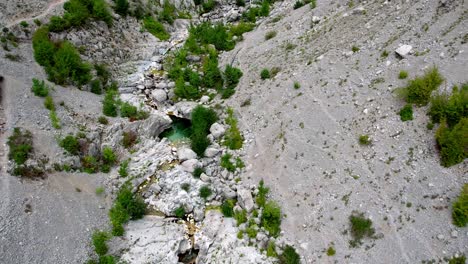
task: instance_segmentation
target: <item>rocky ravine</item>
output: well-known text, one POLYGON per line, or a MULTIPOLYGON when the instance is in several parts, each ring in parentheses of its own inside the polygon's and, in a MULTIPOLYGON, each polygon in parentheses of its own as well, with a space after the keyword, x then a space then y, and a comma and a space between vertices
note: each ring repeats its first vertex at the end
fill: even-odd
MULTIPOLYGON (((207 151, 206 158, 199 159, 187 146, 174 144, 157 136, 172 124, 168 114, 188 119, 196 102, 171 103, 174 83, 149 73, 161 69, 167 52, 181 45, 187 34, 188 20, 178 20, 171 29, 172 37, 168 42, 160 42, 152 36, 138 30, 138 23, 130 17, 109 30, 103 23, 92 22, 87 32, 75 30, 54 38, 71 40, 75 45, 92 44, 83 57, 97 61, 108 61, 119 73, 121 99, 152 112, 148 120, 132 122, 121 118, 112 118, 108 127, 98 126, 95 119, 101 114, 101 97, 72 88, 55 87, 53 98, 67 106, 57 110, 64 126, 61 131, 53 130, 42 102, 30 93, 31 77, 46 79, 43 72, 33 61, 30 44, 25 40, 16 51, 23 59, 19 62, 6 61, 0 65, 0 72, 6 77, 2 103, 8 132, 18 125, 34 132, 34 147, 55 162, 72 162, 57 145, 55 138, 80 131, 83 127, 96 146, 111 146, 121 158, 130 158, 129 173, 134 176, 131 183, 156 213, 126 225, 126 236, 109 241, 111 252, 129 263, 177 263, 181 257, 196 251, 197 263, 269 263, 274 261, 258 251, 254 245, 265 245, 269 240, 261 231, 256 238, 238 240, 235 221, 208 207, 218 206, 223 198, 239 198, 238 208, 253 209, 252 193, 260 179, 264 178, 274 199, 280 202, 284 215, 282 236, 276 241, 279 248, 288 242, 295 246, 305 263, 351 262, 356 263, 411 263, 434 259, 438 260, 468 251, 468 232, 451 225, 449 202, 457 195, 460 186, 468 181, 466 161, 450 168, 440 167, 432 132, 426 129, 426 108, 416 108, 415 120, 403 124, 396 113, 404 104, 392 94, 394 89, 406 83, 396 77, 401 69, 407 70, 411 77, 421 74, 425 68, 436 64, 447 81, 443 89, 466 81, 466 16, 467 4, 463 1, 416 1, 401 3, 374 1, 357 3, 352 7, 331 1, 322 0, 313 11, 307 6, 292 11, 293 2, 276 3, 269 19, 261 20, 254 31, 246 34, 234 50, 221 55, 221 62, 239 67, 244 73, 235 95, 226 101, 201 99, 201 103, 213 106, 218 103, 233 106, 245 139, 243 150, 228 152, 244 158, 247 167, 230 174, 219 166, 220 156, 228 151, 215 141, 207 151), (373 222, 378 236, 357 249, 349 247, 348 217, 353 210, 363 211, 373 222), (139 142, 131 153, 120 145, 124 130, 139 134, 139 142), (402 59, 394 56, 393 51, 403 44, 412 45, 413 51, 402 59), (264 67, 281 69, 273 79, 261 80, 259 74, 264 67), (191 213, 187 221, 180 221, 171 216, 180 205, 191 213), (197 195, 199 188, 208 184, 214 189, 207 203, 197 195), (373 144, 367 147, 359 146, 356 139, 362 134, 370 134, 373 144), (202 165, 206 172, 198 179, 192 178, 191 171, 202 165), (332 244, 337 254, 329 258, 324 252, 332 244), (265 33, 276 30, 277 37, 265 41, 265 33), (383 50, 389 51, 390 57, 380 58, 383 50), (351 52, 352 45, 360 48, 358 52, 351 52), (190 190, 182 190, 183 184, 189 184, 190 190), (294 89, 294 82, 302 87, 294 89)), ((90 255, 89 239, 93 229, 105 229, 111 196, 101 197, 94 194, 96 186, 106 186, 106 193, 114 193, 123 182, 116 169, 109 174, 54 173, 41 182, 22 181, 5 173, 6 157, 3 151, 0 202, 0 263, 80 263, 90 255), (52 250, 42 251, 44 243, 52 250)), ((202 19, 225 20, 238 12, 224 5, 213 14, 202 19)), ((222 120, 210 130, 213 141, 221 136, 226 127, 222 120)), ((41 3, 33 14, 50 9, 41 3)), ((9 22, 19 18, 13 15, 9 22)), ((2 130, 2 143, 6 140, 2 130)))

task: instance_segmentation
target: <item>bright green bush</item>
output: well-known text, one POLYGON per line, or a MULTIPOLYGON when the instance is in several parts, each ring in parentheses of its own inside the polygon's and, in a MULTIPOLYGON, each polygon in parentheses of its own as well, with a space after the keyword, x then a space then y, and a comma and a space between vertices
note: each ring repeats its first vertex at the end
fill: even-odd
POLYGON ((278 236, 280 232, 281 218, 281 210, 279 206, 274 202, 273 201, 269 201, 265 204, 261 217, 261 226, 265 228, 265 230, 267 230, 271 236, 276 237, 278 236))
POLYGON ((113 207, 111 209, 109 214, 113 228, 113 234, 117 236, 123 235, 123 225, 130 220, 135 220, 139 219, 143 217, 146 211, 146 205, 142 199, 136 195, 132 193, 129 184, 124 184, 119 191, 113 207))
POLYGON ((283 253, 279 256, 279 263, 282 264, 300 264, 300 257, 299 255, 293 247, 289 245, 288 245, 283 249, 283 253))
POLYGON ((264 182, 263 179, 259 182, 258 193, 256 197, 256 202, 259 207, 264 207, 266 203, 268 192, 269 194, 269 188, 264 186, 264 182))
POLYGON ((36 96, 45 97, 47 96, 49 91, 49 88, 42 79, 42 81, 40 81, 37 79, 33 78, 32 81, 33 81, 32 90, 32 91, 36 96))
POLYGON ((454 87, 451 95, 445 94, 447 93, 438 94, 431 98, 431 104, 428 113, 434 123, 440 123, 441 119, 445 119, 449 127, 453 127, 459 122, 462 117, 468 117, 468 84, 464 84, 461 90, 456 86, 454 87))
POLYGON ((128 170, 129 160, 125 160, 120 164, 119 171, 118 169, 119 176, 123 178, 128 176, 128 170))
POLYGON ((176 80, 175 84, 175 88, 174 91, 175 95, 181 98, 192 99, 197 99, 201 97, 201 93, 197 87, 190 84, 187 85, 185 80, 184 80, 183 76, 181 76, 176 80))
POLYGON ((159 15, 159 20, 164 21, 165 21, 170 24, 173 24, 174 20, 177 16, 176 7, 167 0, 165 0, 163 4, 163 8, 159 15))
POLYGON ((266 33, 265 36, 265 40, 268 40, 274 38, 277 34, 277 32, 275 31, 270 31, 266 33))
POLYGON ((122 117, 136 117, 138 112, 138 108, 126 102, 123 102, 120 108, 120 113, 122 117))
POLYGON ((235 205, 236 201, 232 199, 226 199, 221 206, 221 211, 225 217, 233 217, 234 213, 234 211, 233 209, 235 205))
POLYGON ((260 74, 262 80, 269 79, 271 77, 270 72, 268 69, 263 69, 260 74))
POLYGON ((201 157, 203 156, 206 149, 209 146, 210 142, 207 138, 211 125, 218 120, 217 114, 212 109, 201 106, 197 106, 192 112, 192 125, 191 146, 192 150, 196 153, 201 157))
POLYGON ((182 206, 178 207, 174 212, 174 215, 179 218, 183 218, 184 217, 186 212, 185 213, 185 208, 182 206))
POLYGON ((270 240, 268 244, 266 249, 266 253, 267 257, 279 258, 278 257, 278 255, 276 251, 276 247, 275 242, 270 240))
POLYGON ((91 72, 91 65, 83 62, 82 61, 78 52, 74 46, 70 42, 65 41, 60 44, 59 47, 53 56, 53 60, 54 64, 53 67, 46 68, 46 72, 47 72, 50 80, 58 84, 67 84, 71 82, 79 85, 83 85, 89 82, 91 79, 90 70, 91 72))
POLYGON ((104 21, 108 26, 111 26, 113 21, 112 15, 111 14, 105 1, 103 0, 93 0, 93 7, 92 11, 93 15, 96 19, 104 21))
POLYGON ((419 105, 427 105, 431 97, 431 93, 439 87, 442 83, 444 79, 440 74, 437 68, 433 67, 425 72, 425 74, 421 77, 417 77, 414 79, 409 81, 409 84, 404 88, 398 90, 399 95, 403 97, 408 103, 413 103, 419 105))
POLYGON ((251 31, 254 29, 255 25, 254 23, 244 22, 240 22, 236 25, 232 25, 229 30, 230 33, 234 36, 242 37, 243 33, 251 31))
POLYGON ((226 132, 224 139, 225 139, 224 144, 229 148, 233 150, 236 150, 242 148, 243 142, 243 138, 237 126, 237 121, 234 116, 234 113, 232 108, 228 108, 227 113, 228 113, 228 117, 226 119, 226 123, 230 126, 228 130, 226 132))
POLYGON ((243 210, 236 210, 234 213, 234 218, 236 221, 238 227, 239 225, 247 222, 247 212, 244 208, 243 210))
POLYGON ((235 44, 228 32, 228 28, 221 23, 216 24, 214 25, 208 22, 204 22, 196 26, 192 26, 189 30, 189 37, 185 46, 190 52, 198 53, 199 49, 196 44, 203 46, 209 44, 214 45, 217 50, 232 50, 235 44))
POLYGON ((220 89, 223 87, 223 78, 221 72, 218 67, 218 62, 217 55, 215 54, 210 54, 210 55, 205 61, 203 65, 203 72, 204 74, 203 79, 203 83, 207 88, 211 88, 220 89))
POLYGON ((241 70, 237 68, 227 65, 224 72, 224 84, 225 88, 221 90, 221 94, 223 99, 224 99, 228 98, 234 94, 235 90, 235 88, 239 82, 239 81, 243 74, 241 70))
POLYGON ((215 7, 217 3, 215 0, 206 0, 202 2, 202 13, 207 13, 213 10, 215 7))
POLYGON ((468 118, 463 118, 451 129, 447 126, 445 121, 442 121, 440 126, 436 133, 436 140, 438 145, 440 149, 441 163, 443 166, 448 167, 457 164, 461 162, 466 158, 468 158, 468 118))
POLYGON ((448 262, 448 264, 466 264, 466 256, 464 255, 462 255, 458 257, 452 257, 448 262))
POLYGON ((193 173, 193 176, 196 178, 200 178, 201 174, 205 172, 204 171, 203 168, 198 167, 196 168, 195 169, 193 173))
POLYGON ((117 160, 117 158, 114 152, 113 152, 112 148, 108 147, 105 147, 102 152, 102 159, 104 163, 105 164, 110 166, 114 165, 117 160))
POLYGON ((80 146, 79 142, 77 138, 71 135, 67 135, 66 137, 61 140, 59 145, 69 153, 73 155, 78 155, 80 150, 80 146))
POLYGON ((90 85, 91 87, 90 91, 95 94, 99 94, 98 95, 102 93, 102 89, 101 82, 99 79, 93 79, 95 80, 91 81, 90 85))
POLYGON ((147 17, 143 19, 143 24, 145 29, 150 33, 156 37, 161 40, 167 40, 170 38, 170 34, 166 32, 166 31, 163 25, 159 22, 155 20, 151 17, 147 17))
POLYGON ((51 111, 55 111, 55 105, 53 100, 51 96, 47 96, 44 101, 44 104, 45 108, 51 111))
POLYGON ((369 145, 371 144, 371 140, 369 136, 367 135, 360 135, 359 138, 359 144, 364 145, 369 145))
POLYGON ((407 71, 403 71, 403 70, 399 72, 399 74, 398 78, 401 79, 406 79, 408 77, 408 73, 407 71))
POLYGON ((101 231, 95 231, 92 236, 92 240, 95 251, 99 256, 105 255, 108 251, 108 247, 106 243, 110 238, 109 234, 107 232, 101 231))
POLYGON ((49 31, 47 27, 39 27, 33 35, 32 40, 34 53, 34 57, 37 63, 42 66, 47 67, 45 66, 50 66, 54 63, 52 58, 55 51, 55 47, 54 43, 49 40, 49 31))
POLYGON ((406 104, 399 112, 400 117, 401 121, 406 121, 413 120, 413 112, 412 105, 410 104, 406 104))
POLYGON ((206 200, 212 193, 211 187, 210 189, 209 186, 204 186, 200 188, 199 193, 200 197, 201 197, 206 200))
POLYGON ((8 158, 16 163, 16 164, 21 165, 25 163, 33 151, 32 133, 24 129, 24 133, 20 128, 14 128, 13 133, 8 139, 7 144, 9 147, 9 151, 8 158))
POLYGON ((362 239, 366 237, 370 237, 374 235, 375 231, 373 227, 372 226, 372 221, 369 219, 365 218, 363 213, 358 213, 356 212, 349 216, 351 230, 351 234, 353 238, 353 243, 350 244, 352 245, 356 245, 360 244, 362 239))
POLYGON ((106 94, 103 101, 103 114, 107 116, 114 117, 116 117, 118 114, 118 110, 117 101, 115 100, 116 92, 112 90, 108 90, 106 93, 106 94))
POLYGON ((463 227, 467 226, 468 222, 468 184, 466 183, 465 183, 461 191, 459 196, 454 202, 452 206, 452 214, 453 224, 459 227, 463 227))
POLYGON ((226 153, 221 157, 220 166, 231 172, 234 172, 236 168, 236 167, 231 161, 232 155, 228 153, 226 153))

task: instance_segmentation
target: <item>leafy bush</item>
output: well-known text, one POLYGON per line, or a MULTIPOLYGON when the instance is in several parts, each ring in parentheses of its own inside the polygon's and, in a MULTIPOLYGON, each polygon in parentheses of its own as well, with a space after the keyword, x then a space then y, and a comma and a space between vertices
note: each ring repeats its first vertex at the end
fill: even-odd
POLYGON ((125 102, 121 105, 120 109, 120 113, 122 117, 134 117, 136 116, 138 111, 137 107, 134 106, 126 102, 125 102))
POLYGON ((233 217, 234 213, 234 211, 233 209, 235 205, 236 201, 232 199, 226 199, 221 206, 221 211, 225 217, 233 217))
POLYGON ((210 186, 204 186, 200 188, 199 193, 200 197, 201 197, 206 200, 212 193, 212 190, 208 187, 210 186))
POLYGON ((215 54, 210 54, 210 55, 205 61, 203 65, 203 72, 204 74, 203 79, 203 83, 206 87, 210 88, 221 89, 223 85, 223 78, 221 72, 218 67, 218 62, 217 55, 215 54))
POLYGON ((120 165, 118 172, 120 177, 124 177, 123 178, 128 176, 128 170, 129 160, 124 160, 120 165))
POLYGON ((79 154, 80 146, 79 142, 77 138, 71 135, 67 135, 64 139, 61 140, 59 145, 69 153, 73 155, 75 155, 79 154))
POLYGON ((119 15, 126 16, 128 14, 129 4, 127 0, 116 0, 114 9, 119 15))
POLYGON ((327 256, 334 256, 336 254, 336 250, 331 246, 327 249, 326 255, 327 253, 327 256))
POLYGON ((47 96, 44 101, 44 105, 46 109, 53 111, 55 110, 55 105, 51 96, 47 96))
POLYGON ((107 116, 114 117, 116 117, 118 114, 118 108, 116 100, 115 101, 116 92, 111 90, 107 90, 106 94, 103 101, 103 114, 107 116))
POLYGON ((355 53, 359 51, 360 49, 360 48, 356 46, 352 46, 352 52, 355 53))
POLYGON ((33 92, 35 96, 45 97, 47 96, 49 91, 49 88, 42 79, 42 81, 40 81, 37 79, 33 78, 32 81, 33 81, 32 92, 33 92))
POLYGON ((413 112, 412 105, 410 104, 406 104, 399 112, 399 113, 401 120, 402 121, 406 121, 413 120, 413 112))
POLYGON ((234 90, 243 74, 241 70, 237 68, 227 65, 225 69, 224 76, 224 81, 225 87, 226 88, 221 91, 222 95, 223 100, 224 99, 228 98, 234 94, 235 90, 234 90))
POLYGON ((364 145, 370 145, 371 143, 371 141, 368 135, 361 135, 359 138, 359 144, 364 145))
POLYGON ((264 182, 263 179, 259 182, 258 193, 256 197, 256 202, 259 207, 264 207, 266 203, 267 196, 269 192, 269 188, 264 186, 264 182))
POLYGON ((102 152, 102 159, 105 165, 109 165, 110 166, 114 165, 117 160, 117 158, 115 154, 112 149, 113 148, 107 147, 105 147, 102 152))
POLYGON ((100 79, 102 84, 105 85, 107 84, 111 76, 111 75, 105 64, 95 64, 94 67, 96 71, 96 74, 99 78, 100 79))
POLYGON ((464 255, 462 255, 458 257, 452 257, 448 262, 448 264, 466 264, 466 256, 464 255))
POLYGON ((167 0, 165 0, 163 4, 163 8, 159 15, 159 20, 164 21, 165 21, 170 24, 173 24, 174 20, 176 17, 176 7, 167 0))
POLYGON ((293 9, 297 9, 300 8, 305 5, 305 3, 299 0, 297 1, 296 1, 293 7, 293 9))
POLYGON ((299 89, 301 87, 300 83, 296 81, 295 83, 294 81, 294 86, 293 84, 294 89, 299 89))
POLYGON ((90 91, 95 94, 99 94, 98 95, 102 93, 101 81, 98 79, 93 79, 95 80, 91 81, 90 85, 91 87, 90 91))
POLYGON ((55 52, 55 47, 54 43, 49 40, 49 31, 47 27, 39 27, 33 35, 32 40, 34 52, 34 57, 37 63, 42 66, 46 67, 47 66, 51 66, 53 63, 52 56, 55 52))
POLYGON ((235 43, 232 38, 228 33, 228 28, 221 23, 218 23, 214 25, 208 22, 205 22, 195 26, 190 27, 189 32, 190 33, 185 46, 188 50, 195 53, 199 53, 199 48, 196 44, 203 46, 209 44, 214 45, 217 50, 233 50, 235 43))
POLYGON ((111 14, 108 9, 106 2, 103 0, 93 0, 92 3, 93 7, 92 11, 93 15, 96 19, 104 21, 108 26, 112 25, 112 23, 113 19, 111 14))
POLYGON ((176 80, 175 84, 175 88, 174 91, 175 95, 181 98, 192 99, 197 99, 201 97, 201 94, 197 87, 190 84, 186 84, 184 79, 182 75, 176 80))
POLYGON ((270 71, 267 69, 263 69, 260 74, 262 80, 268 79, 272 76, 270 76, 270 71))
POLYGON ((99 171, 99 164, 98 160, 95 157, 88 155, 82 158, 81 162, 83 169, 84 172, 89 173, 95 173, 99 171))
POLYGON ((110 238, 109 234, 107 232, 101 231, 95 231, 92 236, 92 240, 95 251, 99 256, 105 255, 108 251, 108 247, 106 243, 110 238))
POLYGON ((278 236, 280 232, 281 218, 281 210, 279 206, 274 202, 270 201, 265 204, 261 217, 261 226, 265 227, 266 232, 267 230, 271 236, 276 237, 278 236))
POLYGON ((468 135, 468 118, 463 118, 451 129, 447 127, 446 122, 443 121, 436 133, 436 140, 440 150, 441 162, 443 166, 448 167, 457 164, 461 162, 468 157, 468 137, 465 135, 468 135))
POLYGON ((349 216, 351 230, 351 234, 354 240, 352 244, 360 244, 362 239, 366 237, 370 237, 374 235, 375 231, 373 227, 372 226, 372 221, 369 219, 365 218, 363 213, 360 213, 356 212, 349 216))
POLYGON ((277 34, 277 32, 275 31, 270 31, 266 33, 265 36, 265 40, 268 40, 274 38, 277 34))
POLYGON ((316 5, 316 0, 310 0, 310 5, 311 9, 312 9, 316 8, 317 4, 316 5))
POLYGON ((167 40, 170 38, 170 34, 166 31, 163 25, 159 22, 155 20, 151 17, 147 17, 143 19, 143 24, 145 29, 150 33, 156 37, 161 40, 167 40))
POLYGON ((186 212, 185 213, 185 208, 182 206, 178 207, 174 212, 174 215, 179 218, 183 218, 186 212))
POLYGON ((192 112, 192 125, 191 146, 192 150, 199 156, 203 156, 206 149, 209 146, 210 142, 207 138, 211 125, 218 120, 217 114, 212 109, 206 108, 202 106, 197 106, 192 112))
POLYGON ((21 165, 25 163, 29 157, 33 150, 32 133, 27 130, 23 131, 19 128, 14 128, 13 133, 8 139, 7 144, 9 147, 9 151, 8 158, 16 163, 16 164, 21 165))
POLYGON ((227 113, 228 113, 228 117, 226 119, 226 123, 230 126, 228 130, 226 131, 224 144, 228 147, 233 150, 236 150, 242 148, 243 142, 243 138, 237 126, 237 121, 234 116, 234 113, 232 108, 228 108, 227 113))
POLYGON ((433 67, 425 72, 425 74, 421 77, 417 77, 413 80, 410 80, 408 85, 404 88, 402 88, 397 91, 401 97, 403 97, 408 103, 412 103, 420 105, 427 105, 431 96, 432 91, 436 90, 442 83, 444 79, 440 74, 437 68, 433 67))
POLYGON ((113 206, 110 211, 109 214, 113 228, 112 233, 117 236, 123 235, 124 230, 122 225, 131 220, 135 220, 139 219, 143 217, 146 211, 146 205, 142 199, 136 195, 132 193, 129 184, 124 184, 119 191, 116 199, 113 206))
POLYGON ((217 4, 215 0, 205 0, 207 1, 203 1, 202 5, 202 9, 203 9, 202 13, 207 13, 211 11, 215 8, 216 4, 217 4))
POLYGON ((56 128, 54 129, 59 129, 61 128, 60 121, 55 111, 56 110, 51 110, 49 113, 49 117, 51 121, 52 127, 56 128))
POLYGON ((230 160, 232 157, 232 155, 228 153, 225 153, 221 158, 220 166, 224 168, 230 172, 234 172, 236 168, 236 167, 230 160))
POLYGON ((198 167, 196 168, 195 169, 193 173, 193 176, 196 178, 200 178, 201 174, 205 172, 204 171, 203 168, 198 167))
POLYGON ((452 214, 453 224, 459 227, 463 227, 467 226, 468 222, 468 184, 466 183, 465 183, 461 191, 459 196, 453 204, 452 207, 452 214))
POLYGON ((267 257, 271 257, 276 258, 278 257, 278 255, 276 251, 276 247, 275 242, 270 240, 268 244, 266 249, 266 253, 267 257))
POLYGON ((247 222, 247 212, 244 208, 243 210, 236 210, 234 213, 234 218, 236 221, 238 227, 239 225, 247 222))
POLYGON ((399 72, 399 74, 398 78, 401 79, 406 79, 408 77, 408 73, 407 71, 403 71, 403 70, 399 72))
POLYGON ((283 253, 279 256, 279 263, 282 264, 300 264, 300 257, 292 246, 288 245, 283 249, 283 253))
POLYGON ((99 123, 104 125, 108 125, 109 123, 108 119, 104 116, 100 116, 98 119, 98 121, 99 123))
POLYGON ((459 122, 462 117, 468 117, 468 84, 464 84, 460 91, 457 86, 454 87, 451 96, 445 93, 441 94, 438 94, 431 98, 431 105, 428 113, 431 117, 433 123, 440 123, 441 119, 445 119, 449 127, 453 127, 459 122))
POLYGON ((230 33, 234 36, 242 37, 243 33, 251 31, 254 29, 255 25, 254 23, 244 22, 240 22, 236 25, 232 25, 229 30, 230 33))

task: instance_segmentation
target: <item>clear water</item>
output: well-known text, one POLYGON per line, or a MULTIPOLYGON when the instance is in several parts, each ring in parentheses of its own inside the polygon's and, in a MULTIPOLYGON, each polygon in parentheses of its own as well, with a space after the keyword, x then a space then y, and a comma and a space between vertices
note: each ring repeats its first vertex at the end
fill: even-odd
POLYGON ((163 132, 160 136, 161 138, 165 137, 169 139, 169 140, 173 142, 186 140, 190 137, 191 131, 191 123, 189 120, 175 117, 170 116, 173 121, 171 128, 168 129, 163 132))

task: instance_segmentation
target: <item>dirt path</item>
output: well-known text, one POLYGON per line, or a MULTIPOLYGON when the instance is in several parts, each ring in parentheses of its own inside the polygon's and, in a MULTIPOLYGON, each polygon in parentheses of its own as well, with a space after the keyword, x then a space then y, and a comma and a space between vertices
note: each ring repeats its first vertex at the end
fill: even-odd
POLYGON ((18 24, 23 21, 29 22, 33 22, 36 19, 40 19, 48 15, 53 11, 54 11, 56 7, 62 4, 68 0, 54 0, 50 2, 46 10, 45 10, 39 14, 32 16, 25 16, 21 18, 18 18, 13 21, 9 22, 7 25, 7 27, 11 27, 18 24))

